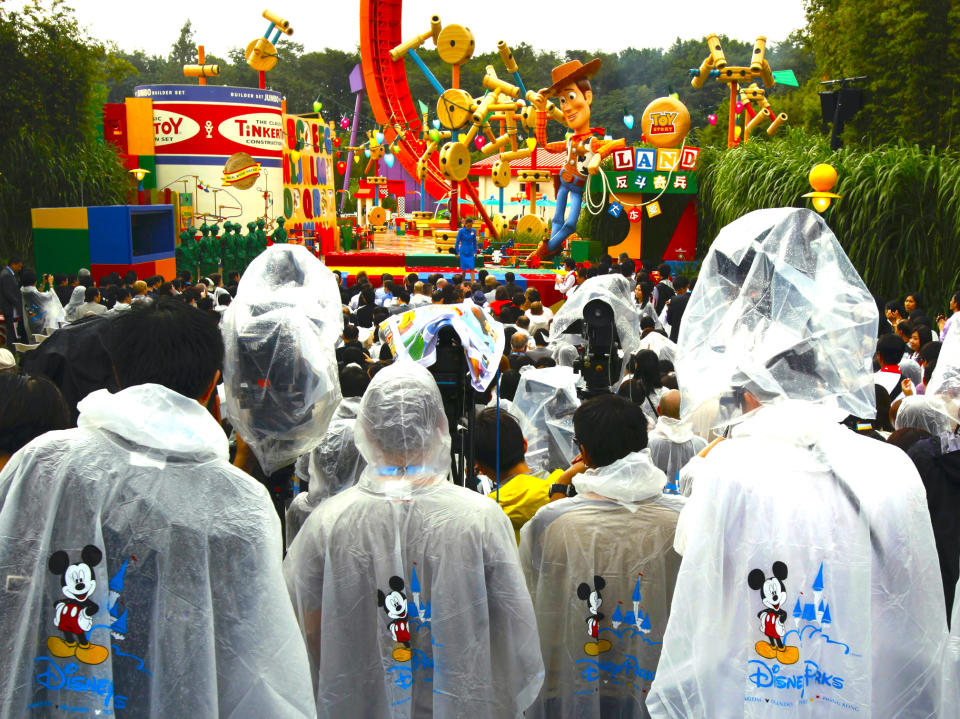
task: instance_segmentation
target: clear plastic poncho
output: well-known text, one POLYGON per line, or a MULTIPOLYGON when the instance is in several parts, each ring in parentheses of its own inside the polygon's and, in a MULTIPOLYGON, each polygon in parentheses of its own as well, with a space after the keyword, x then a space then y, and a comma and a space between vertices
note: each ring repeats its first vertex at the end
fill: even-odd
POLYGON ((956 424, 960 408, 960 332, 948 332, 942 346, 936 365, 929 382, 926 386, 924 396, 930 397, 934 396, 938 397, 941 403, 939 407, 943 408, 947 419, 956 424))
POLYGON ((676 362, 677 352, 677 345, 667 337, 655 331, 651 331, 640 340, 638 350, 649 349, 653 351, 657 354, 659 360, 668 360, 672 362, 676 362))
POLYGON ((339 293, 333 273, 301 245, 282 244, 269 247, 248 266, 238 286, 236 298, 224 313, 221 326, 225 346, 224 379, 226 390, 225 413, 241 437, 249 444, 267 475, 317 447, 341 397, 334 347, 342 332, 343 318, 339 293))
POLYGON ((947 406, 937 395, 915 395, 902 398, 895 420, 894 427, 898 430, 904 428, 911 427, 925 430, 935 437, 943 433, 952 432, 956 425, 949 417, 947 406))
POLYGON ((939 716, 945 719, 955 719, 960 716, 960 586, 957 586, 950 624, 951 631, 944 652, 941 711, 939 716))
POLYGON ((73 289, 67 305, 64 309, 64 320, 69 323, 80 319, 80 307, 84 304, 86 287, 79 285, 73 289))
POLYGON ((706 440, 696 435, 690 420, 680 420, 660 415, 655 426, 648 434, 648 447, 654 464, 665 473, 667 480, 665 487, 666 493, 682 493, 679 478, 681 469, 708 444, 706 440))
POLYGON ((680 334, 676 370, 683 394, 682 416, 690 416, 702 404, 719 401, 713 427, 728 424, 740 415, 739 391, 748 391, 764 405, 787 398, 816 402, 836 408, 840 416, 873 417, 876 411, 872 360, 875 350, 878 315, 875 302, 823 218, 809 209, 784 208, 753 211, 722 229, 709 250, 685 313, 680 334))
POLYGON ((432 375, 417 363, 402 360, 378 372, 364 394, 355 426, 355 440, 367 465, 358 484, 322 502, 309 517, 288 552, 283 571, 306 640, 320 717, 350 718, 387 717, 487 718, 516 717, 537 697, 543 675, 534 614, 519 565, 515 537, 509 519, 493 500, 445 481, 450 462, 450 437, 440 394, 432 375))
POLYGON ((21 287, 21 291, 28 332, 32 335, 42 335, 46 329, 57 329, 64 320, 64 309, 59 298, 52 289, 41 292, 34 285, 21 287))
POLYGON ((576 389, 578 377, 571 368, 558 366, 546 368, 531 368, 521 374, 514 399, 514 404, 526 421, 522 428, 527 442, 526 461, 533 474, 545 476, 554 469, 567 468, 579 451, 574 442, 573 415, 580 404, 576 389))
POLYGON ((365 465, 354 442, 354 425, 361 398, 347 397, 341 401, 318 447, 297 460, 297 477, 302 481, 307 480, 308 491, 297 493, 286 512, 286 538, 288 546, 293 541, 309 514, 324 500, 356 484, 365 465))
POLYGON ((632 453, 606 467, 592 469, 573 478, 579 496, 546 504, 521 531, 521 560, 536 610, 546 674, 541 694, 526 715, 529 719, 573 719, 581 717, 647 717, 644 703, 657 667, 680 560, 672 545, 682 498, 662 495, 664 476, 652 463, 646 450, 632 453))
POLYGON ((114 393, 98 389, 80 402, 79 429, 45 434, 13 456, 0 475, 0 627, 0 717, 118 716, 123 717, 313 717, 314 710, 306 653, 289 600, 282 588, 280 522, 265 488, 228 463, 227 437, 202 405, 157 384, 143 384, 114 393))
POLYGON ((565 336, 567 330, 577 322, 583 320, 583 310, 587 303, 596 299, 602 300, 612 308, 614 313, 614 320, 624 361, 621 376, 625 372, 626 360, 639 349, 640 336, 639 323, 639 310, 633 292, 634 288, 630 280, 619 274, 613 274, 593 277, 585 281, 557 312, 550 327, 549 344, 555 350, 567 343, 565 336))
POLYGON ((833 410, 812 403, 787 400, 758 410, 697 464, 692 494, 680 517, 676 546, 683 556, 657 673, 647 703, 651 716, 690 719, 749 717, 754 719, 865 716, 892 718, 935 717, 940 686, 940 659, 946 628, 937 554, 923 487, 914 465, 900 449, 856 434, 837 423, 833 410))

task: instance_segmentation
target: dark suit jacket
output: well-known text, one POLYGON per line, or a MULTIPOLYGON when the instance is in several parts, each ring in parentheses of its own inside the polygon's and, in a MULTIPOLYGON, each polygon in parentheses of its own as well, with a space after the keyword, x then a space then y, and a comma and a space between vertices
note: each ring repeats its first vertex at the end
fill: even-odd
POLYGON ((21 298, 20 285, 16 276, 7 266, 3 266, 0 270, 0 308, 5 316, 9 316, 12 312, 16 308, 18 316, 21 313, 21 298))
POLYGON ((688 292, 681 295, 675 295, 670 301, 667 311, 667 322, 671 327, 670 338, 675 344, 678 340, 682 317, 689 301, 690 293, 688 292))

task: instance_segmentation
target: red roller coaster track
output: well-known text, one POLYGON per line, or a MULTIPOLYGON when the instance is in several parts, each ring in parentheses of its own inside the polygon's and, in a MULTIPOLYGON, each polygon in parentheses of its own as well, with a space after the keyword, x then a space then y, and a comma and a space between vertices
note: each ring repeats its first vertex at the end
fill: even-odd
MULTIPOLYGON (((360 0, 361 56, 365 87, 376 121, 389 127, 396 123, 408 128, 408 132, 398 143, 396 155, 407 172, 416 177, 416 163, 426 149, 426 145, 422 140, 422 121, 409 90, 404 60, 393 61, 388 51, 402 42, 401 31, 402 0, 360 0)), ((426 191, 437 200, 449 192, 449 185, 441 173, 435 155, 429 159, 425 181, 426 191)), ((391 142, 397 137, 393 128, 385 130, 386 141, 391 142)))

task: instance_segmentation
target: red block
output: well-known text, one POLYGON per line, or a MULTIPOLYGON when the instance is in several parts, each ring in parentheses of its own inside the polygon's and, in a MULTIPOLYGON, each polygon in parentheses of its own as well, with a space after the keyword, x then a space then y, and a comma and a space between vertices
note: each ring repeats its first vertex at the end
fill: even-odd
POLYGON ((162 260, 130 264, 92 264, 90 270, 94 282, 99 283, 102 278, 114 272, 118 273, 121 277, 131 270, 136 272, 138 280, 144 280, 148 277, 162 275, 166 281, 172 281, 176 276, 176 258, 168 258, 162 260))

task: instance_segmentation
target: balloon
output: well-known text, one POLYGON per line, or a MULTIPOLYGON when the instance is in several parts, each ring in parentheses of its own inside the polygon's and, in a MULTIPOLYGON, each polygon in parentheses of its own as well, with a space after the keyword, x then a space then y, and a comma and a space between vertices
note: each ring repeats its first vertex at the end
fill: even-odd
POLYGON ((313 103, 313 110, 316 114, 320 112, 322 108, 322 104, 319 100, 315 100, 313 103))
POLYGON ((482 149, 485 144, 485 138, 478 135, 475 139, 475 144, 478 150, 482 150, 482 149))
POLYGON ((628 129, 633 129, 634 125, 634 117, 631 113, 623 116, 624 123, 628 129))
POLYGON ((391 153, 386 153, 383 158, 386 163, 388 167, 393 167, 395 160, 395 156, 391 153))
POLYGON ((716 125, 718 120, 717 115, 713 114, 711 114, 707 116, 707 118, 708 123, 712 126, 716 125))
POLYGON ((349 119, 345 116, 341 118, 340 123, 341 128, 345 130, 349 128, 351 124, 349 119))

